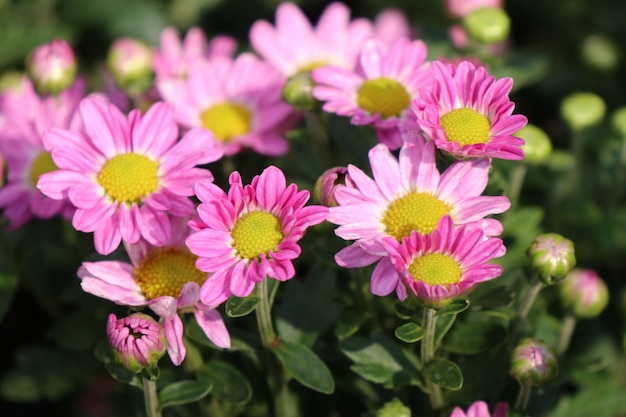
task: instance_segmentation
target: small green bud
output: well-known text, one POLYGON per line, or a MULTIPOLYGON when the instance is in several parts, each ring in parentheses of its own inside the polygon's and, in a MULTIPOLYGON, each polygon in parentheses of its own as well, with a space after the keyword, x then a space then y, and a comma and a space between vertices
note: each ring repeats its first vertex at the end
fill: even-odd
POLYGON ((555 233, 548 233, 537 236, 528 249, 527 254, 533 269, 538 273, 541 280, 547 285, 553 285, 556 280, 564 278, 569 271, 575 266, 576 260, 573 242, 559 234, 555 233))
POLYGON ((584 61, 593 68, 604 71, 609 71, 615 69, 619 63, 620 57, 620 49, 610 38, 600 35, 593 34, 595 35, 588 35, 583 41, 581 45, 581 54, 584 61))
POLYGON ((539 339, 529 338, 523 338, 512 352, 511 361, 510 375, 515 379, 523 386, 535 386, 540 385, 557 376, 559 370, 555 350, 545 342, 539 339))
POLYGON ((505 41, 509 35, 510 27, 510 18, 502 8, 498 7, 488 7, 477 8, 463 18, 462 23, 471 38, 481 43, 488 44, 500 43, 505 41))
POLYGON ((626 107, 621 107, 614 111, 611 117, 611 124, 614 129, 624 138, 626 138, 626 107))
POLYGON ((524 128, 520 129, 515 135, 525 140, 525 144, 521 146, 525 156, 524 161, 531 165, 538 165, 546 161, 550 157, 552 150, 552 144, 550 138, 543 130, 536 126, 528 123, 524 128))
POLYGON ((600 122, 605 117, 606 109, 606 105, 603 99, 599 96, 593 93, 587 92, 576 92, 564 98, 561 103, 560 110, 561 115, 568 125, 574 131, 580 131, 590 127, 600 122))
POLYGON ((569 272, 565 278, 559 282, 558 288, 560 297, 565 308, 573 313, 576 317, 583 318, 593 318, 600 314, 608 305, 609 297, 608 287, 595 271, 587 269, 575 269, 569 272))
POLYGON ((132 95, 136 95, 145 92, 152 86, 154 77, 153 66, 153 51, 149 46, 137 40, 129 38, 119 38, 113 43, 108 52, 107 59, 107 67, 111 73, 118 87, 132 95))
POLYGON ((302 111, 310 111, 315 109, 318 104, 317 100, 313 96, 312 91, 315 85, 314 81, 311 77, 310 72, 306 71, 307 72, 299 72, 288 78, 282 90, 281 94, 283 101, 291 105, 295 110, 302 111))
POLYGON ((404 405, 401 401, 395 398, 390 401, 386 403, 383 407, 376 412, 376 417, 411 417, 411 410, 404 405))

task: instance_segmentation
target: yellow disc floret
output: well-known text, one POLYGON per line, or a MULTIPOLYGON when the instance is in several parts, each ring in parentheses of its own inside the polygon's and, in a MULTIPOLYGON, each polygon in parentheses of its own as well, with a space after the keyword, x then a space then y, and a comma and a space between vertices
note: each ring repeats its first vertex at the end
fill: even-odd
POLYGON ((243 106, 233 102, 226 102, 215 105, 201 114, 201 120, 205 128, 211 131, 215 137, 223 142, 228 142, 236 136, 245 134, 250 131, 252 115, 250 111, 243 106))
POLYGON ((460 146, 487 143, 489 140, 489 135, 491 127, 489 120, 483 115, 472 109, 466 108, 460 108, 451 111, 440 117, 440 123, 447 136, 449 142, 457 142, 460 146))
POLYGON ((29 179, 30 183, 33 187, 36 187, 40 175, 57 170, 58 168, 52 159, 50 153, 46 152, 41 152, 34 160, 31 166, 29 179))
POLYGON ((158 185, 158 163, 143 155, 131 152, 131 153, 117 155, 107 161, 97 176, 97 181, 104 189, 106 193, 112 200, 130 205, 134 203, 140 203, 142 199, 157 189, 158 185))
POLYGON ((154 248, 135 270, 135 280, 148 300, 163 296, 167 296, 178 297, 183 286, 188 282, 193 282, 202 285, 207 278, 207 274, 197 269, 195 265, 197 257, 185 250, 177 248, 154 248))
POLYGON ((237 250, 239 257, 252 260, 257 258, 262 254, 267 254, 274 249, 283 240, 282 226, 278 218, 270 213, 262 211, 254 211, 242 215, 236 222, 231 233, 234 243, 234 248, 237 250))
POLYGON ((415 281, 421 281, 431 286, 440 285, 451 285, 459 282, 462 275, 462 270, 456 261, 447 255, 436 253, 429 253, 417 258, 409 265, 408 270, 415 281))
POLYGON ((395 116, 399 116, 401 112, 409 106, 410 102, 410 96, 404 87, 398 81, 388 78, 382 77, 375 79, 367 80, 360 86, 357 92, 357 105, 372 114, 378 113, 384 118, 395 116))
POLYGON ((383 225, 385 225, 387 234, 394 237, 400 242, 402 238, 410 235, 411 231, 416 230, 421 234, 427 234, 432 232, 436 227, 440 219, 451 211, 451 207, 446 203, 438 199, 429 193, 413 192, 397 199, 392 202, 384 214, 382 220, 383 225))

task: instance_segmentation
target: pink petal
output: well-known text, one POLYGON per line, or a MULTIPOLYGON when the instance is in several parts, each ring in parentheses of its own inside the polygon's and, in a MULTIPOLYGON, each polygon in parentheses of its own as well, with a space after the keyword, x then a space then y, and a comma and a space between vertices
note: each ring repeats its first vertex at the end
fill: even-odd
POLYGON ((183 361, 186 354, 186 349, 183 342, 183 325, 182 321, 178 315, 176 315, 171 319, 166 319, 163 321, 163 325, 165 332, 165 336, 168 343, 167 351, 170 358, 174 365, 179 366, 183 361))
POLYGON ((208 306, 199 303, 194 310, 195 317, 198 324, 202 329, 207 337, 217 346, 221 348, 230 348, 231 345, 230 340, 230 336, 222 318, 218 311, 208 306))

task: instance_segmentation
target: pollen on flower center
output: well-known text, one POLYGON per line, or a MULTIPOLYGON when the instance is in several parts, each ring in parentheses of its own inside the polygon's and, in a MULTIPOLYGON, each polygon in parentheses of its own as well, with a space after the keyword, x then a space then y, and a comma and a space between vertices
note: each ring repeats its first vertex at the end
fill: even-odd
POLYGON ((473 109, 465 108, 460 108, 451 111, 440 117, 440 123, 447 136, 449 142, 457 142, 460 146, 487 143, 489 140, 489 134, 491 127, 489 120, 484 116, 473 109))
POLYGON ((421 281, 431 286, 440 285, 449 285, 458 283, 462 275, 462 270, 456 261, 447 255, 436 253, 429 253, 415 259, 410 265, 408 269, 415 281, 421 281))
POLYGON ((394 237, 400 242, 402 238, 410 235, 411 231, 416 230, 421 234, 429 234, 435 229, 440 219, 451 211, 451 207, 446 203, 427 193, 416 192, 412 192, 404 196, 397 199, 392 202, 387 209, 382 219, 382 222, 386 229, 387 234, 394 237))
POLYGON ((400 83, 395 80, 384 77, 375 79, 367 80, 358 88, 357 95, 357 105, 372 114, 379 113, 384 119, 393 116, 397 116, 410 105, 410 97, 407 91, 400 83))
POLYGON ((237 220, 231 233, 234 243, 234 247, 237 251, 240 257, 247 259, 253 259, 257 258, 262 254, 267 254, 274 249, 283 240, 282 226, 278 218, 270 213, 262 211, 254 211, 243 215, 237 220))
POLYGON ((207 274, 197 269, 196 264, 197 257, 188 251, 169 247, 171 248, 159 248, 152 250, 135 270, 135 280, 148 300, 163 296, 167 296, 178 297, 183 286, 188 282, 195 282, 201 286, 207 278, 207 274))
POLYGON ((39 178, 42 174, 54 171, 58 169, 56 165, 53 161, 50 153, 46 152, 41 152, 34 160, 31 166, 29 179, 30 183, 33 187, 36 187, 39 178))
POLYGON ((107 161, 97 176, 97 181, 104 189, 107 195, 115 201, 128 204, 139 203, 145 197, 157 189, 158 185, 158 163, 143 155, 131 152, 129 153, 117 155, 107 161))
POLYGON ((233 102, 225 102, 213 106, 202 113, 201 120, 205 128, 211 131, 215 137, 223 142, 227 142, 236 136, 245 134, 250 131, 251 119, 251 112, 243 106, 233 102))

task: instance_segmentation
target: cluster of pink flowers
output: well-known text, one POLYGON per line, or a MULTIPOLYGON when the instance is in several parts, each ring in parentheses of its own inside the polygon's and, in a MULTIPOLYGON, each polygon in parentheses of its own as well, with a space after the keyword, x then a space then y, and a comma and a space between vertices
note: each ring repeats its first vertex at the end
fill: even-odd
POLYGON ((513 135, 526 124, 526 117, 513 114, 514 105, 508 97, 513 80, 493 78, 484 66, 465 61, 456 64, 427 60, 427 44, 414 37, 404 15, 392 10, 383 12, 376 20, 350 19, 350 10, 340 2, 329 5, 314 27, 294 4, 284 3, 277 8, 275 25, 260 20, 250 28, 250 42, 255 52, 236 53, 237 44, 229 36, 218 36, 209 42, 201 30, 193 27, 182 40, 174 29, 163 30, 159 47, 152 52, 150 67, 154 75, 148 108, 126 111, 104 92, 87 95, 81 77, 55 96, 37 92, 29 78, 0 96, 0 150, 8 166, 7 184, 0 190, 0 208, 15 229, 34 217, 66 216, 78 231, 93 232, 95 250, 105 256, 123 246, 130 262, 111 260, 84 263, 78 271, 84 291, 136 309, 148 307, 160 318, 172 362, 179 365, 185 357, 181 313, 192 313, 208 338, 219 348, 230 347, 230 337, 217 308, 232 295, 247 297, 265 277, 286 281, 297 274, 292 261, 301 254, 298 243, 309 227, 327 220, 337 225, 335 235, 352 242, 334 258, 341 267, 356 268, 374 264, 370 291, 382 297, 395 291, 401 300, 412 294, 434 309, 471 291, 478 283, 500 276, 502 267, 488 262, 505 254, 500 222, 488 216, 506 211, 511 205, 506 197, 484 195, 492 158, 522 160, 522 140, 513 135), (266 156, 284 155, 289 149, 285 134, 298 123, 299 113, 280 97, 288 77, 310 73, 314 97, 323 103, 323 111, 350 118, 352 124, 372 126, 381 142, 368 152, 373 179, 354 164, 331 171, 332 179, 323 179, 320 191, 331 207, 308 205, 309 192, 289 183, 280 169, 271 165, 245 185, 237 171, 230 174, 228 191, 217 186, 207 165, 247 148, 266 156), (441 173, 435 163, 438 151, 457 159, 441 173))

